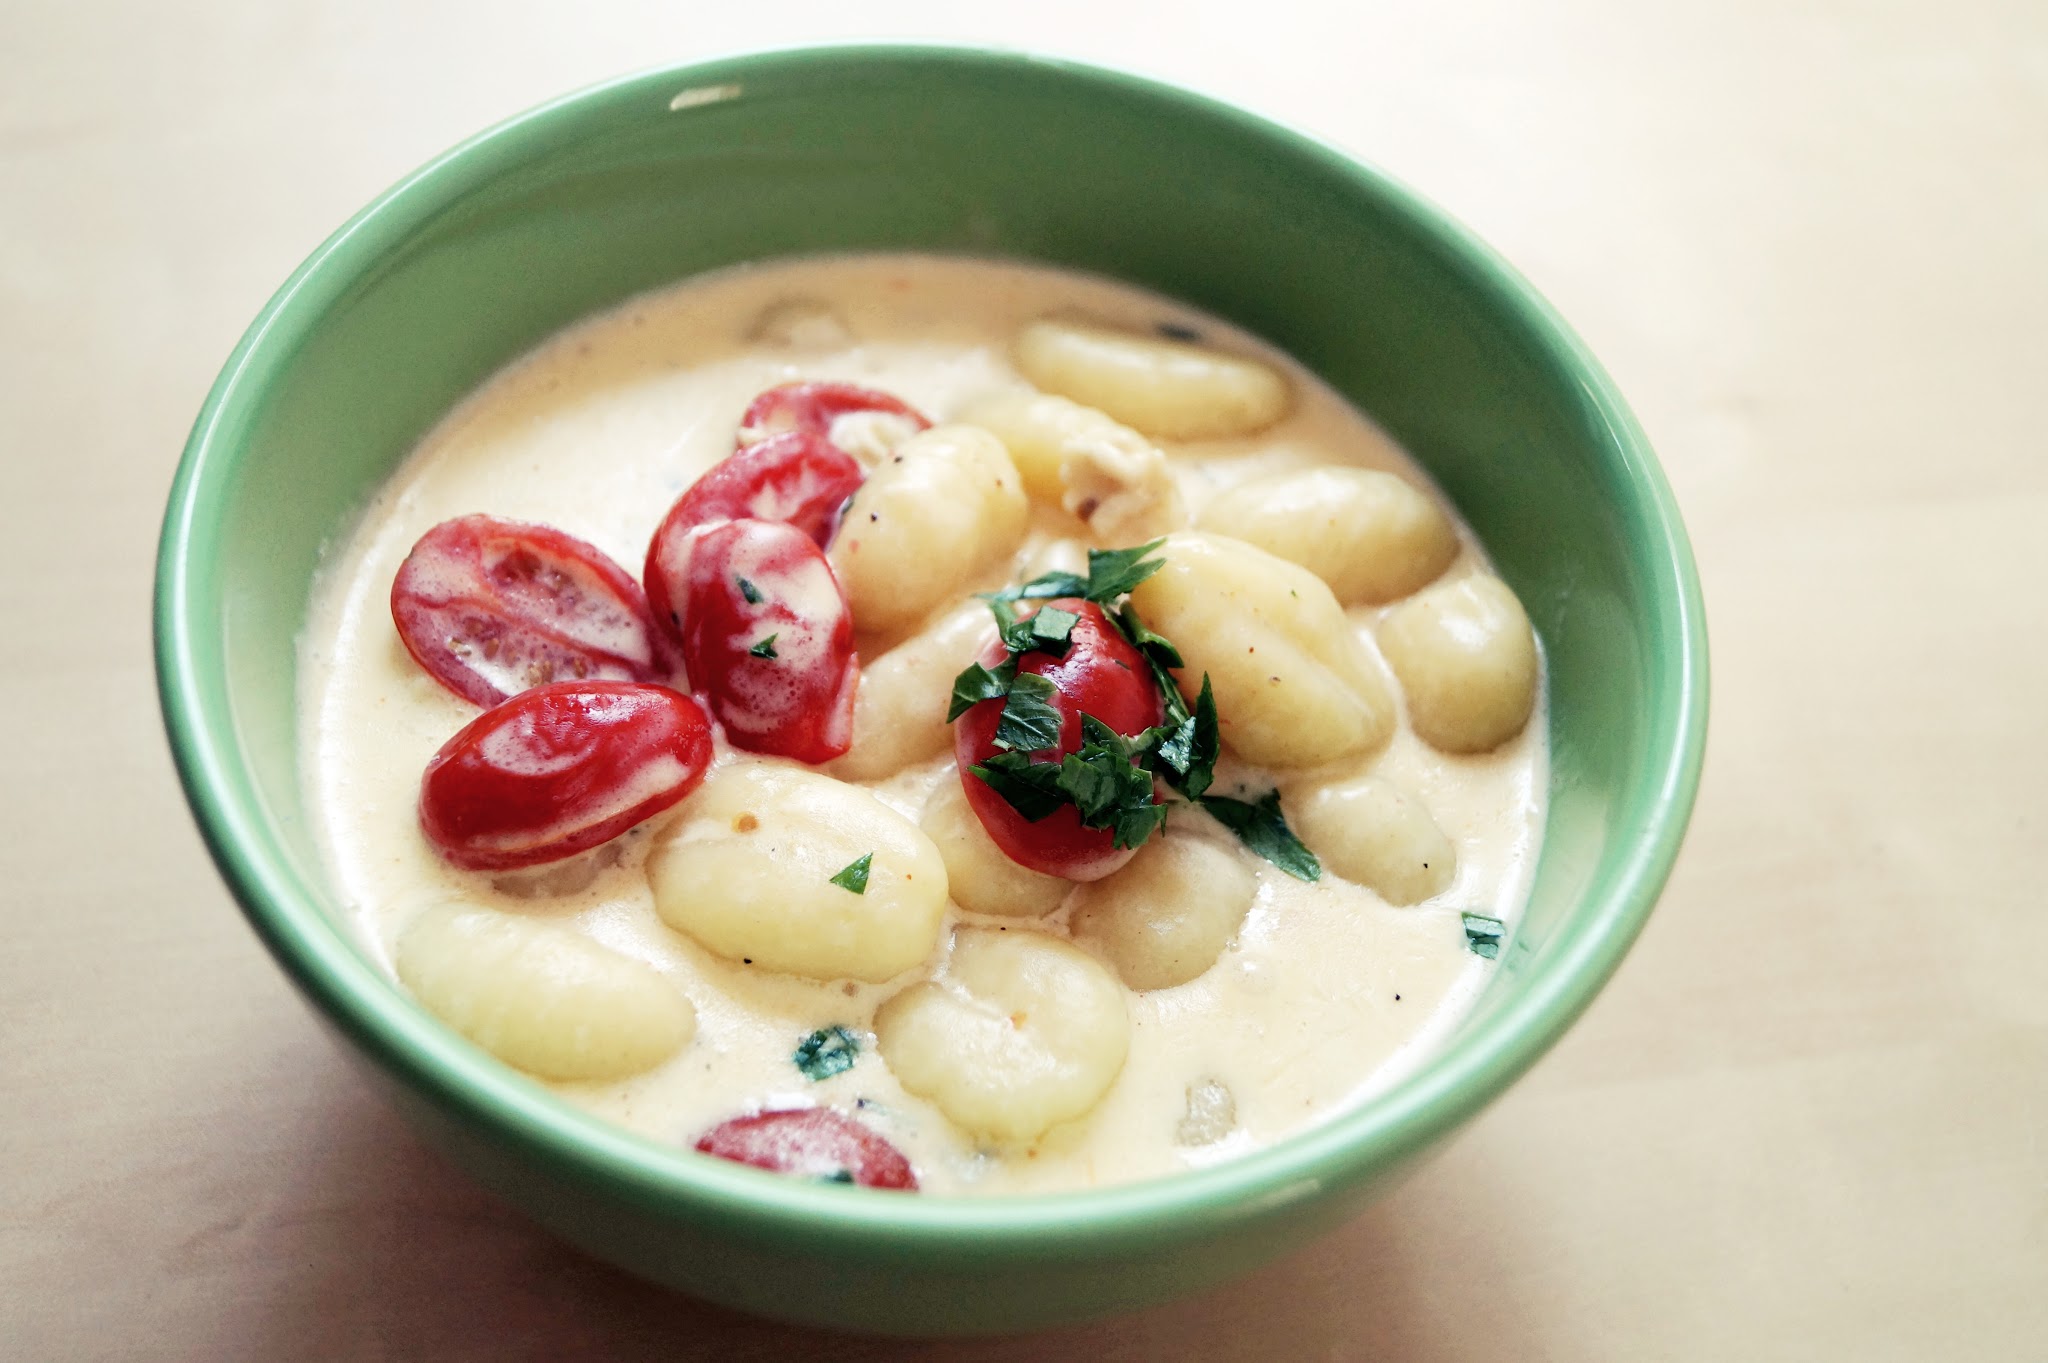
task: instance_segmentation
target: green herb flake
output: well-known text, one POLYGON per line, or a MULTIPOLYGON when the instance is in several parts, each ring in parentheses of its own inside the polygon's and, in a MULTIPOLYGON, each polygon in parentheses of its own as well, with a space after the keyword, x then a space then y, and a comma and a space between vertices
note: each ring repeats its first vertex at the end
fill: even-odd
POLYGON ((1040 609, 1030 620, 1034 640, 1041 648, 1049 644, 1064 645, 1069 642, 1072 629, 1080 617, 1076 614, 1057 607, 1047 606, 1040 609))
POLYGON ((1002 646, 1013 656, 1037 651, 1058 655, 1066 653, 1073 627, 1079 618, 1077 614, 1055 607, 1045 607, 1028 616, 1022 616, 1016 606, 1016 598, 1002 592, 984 596, 995 617, 1002 646))
POLYGON ((757 587, 748 579, 742 576, 737 576, 735 580, 737 587, 744 600, 749 604, 761 604, 765 599, 757 587))
POLYGON ((1017 672, 1017 661, 1013 658, 992 669, 975 662, 955 677, 946 721, 951 724, 974 705, 986 700, 1002 698, 1007 695, 1017 672))
POLYGON ((857 1182, 854 1172, 850 1169, 842 1166, 827 1174, 819 1175, 817 1181, 824 1183, 853 1185, 857 1182))
POLYGON ((812 1032, 799 1044, 791 1058, 796 1067, 810 1082, 818 1082, 851 1069, 854 1065, 861 1047, 858 1035, 844 1026, 835 1025, 812 1032))
POLYGON ((1058 690, 1052 680, 1033 673, 1019 673, 1011 680, 1000 721, 993 738, 994 745, 1001 750, 1028 753, 1057 748, 1061 739, 1063 717, 1052 701, 1058 690))
POLYGON ((1071 800, 1084 827, 1114 830, 1113 846, 1137 846, 1164 821, 1165 808, 1154 804, 1153 773, 1137 759, 1147 755, 1161 730, 1151 729, 1134 739, 1125 739, 1093 716, 1082 715, 1084 742, 1078 750, 1061 758, 1056 788, 1071 800))
POLYGON ((1289 829, 1281 812, 1278 791, 1272 791, 1253 804, 1218 796, 1203 796, 1199 802, 1204 809, 1233 832, 1248 849, 1297 879, 1313 882, 1320 878, 1321 868, 1318 860, 1289 829))
POLYGON ((1106 606, 1128 593, 1164 566, 1164 559, 1146 559, 1164 543, 1163 539, 1156 539, 1146 544, 1118 550, 1090 550, 1086 599, 1106 606))
POLYGON ((1157 655, 1164 667, 1177 668, 1184 666, 1184 661, 1176 646, 1166 637, 1155 632, 1144 624, 1135 606, 1127 602, 1117 613, 1117 618, 1130 642, 1142 651, 1157 655))
POLYGON ((1121 849, 1140 847, 1165 825, 1169 810, 1168 804, 1150 802, 1139 805, 1129 806, 1119 810, 1113 825, 1113 847, 1121 849))
POLYGON ((1087 579, 1073 573, 1056 571, 1045 574, 1020 586, 1004 588, 995 592, 982 594, 982 599, 992 602, 1049 599, 1065 597, 1085 597, 1088 589, 1087 579))
POLYGON ((829 883, 858 895, 865 894, 868 885, 874 853, 870 852, 862 856, 830 878, 829 883))
POLYGON ((1215 765, 1220 755, 1220 727, 1209 676, 1205 673, 1194 711, 1173 728, 1159 746, 1158 756, 1165 769, 1161 774, 1189 799, 1199 799, 1212 783, 1215 765))
POLYGON ((1039 822, 1070 801, 1058 787, 1062 764, 1033 762, 1026 754, 1015 752, 998 752, 982 763, 968 769, 999 795, 1028 822, 1039 822))
POLYGON ((1170 725, 1179 725, 1189 717, 1189 711, 1171 670, 1184 665, 1181 654, 1171 641, 1146 627, 1133 604, 1128 603, 1110 620, 1138 650, 1147 663, 1164 702, 1167 720, 1170 725))
POLYGON ((1465 912, 1461 916, 1469 951, 1488 960, 1497 958, 1505 930, 1505 924, 1500 920, 1486 916, 1465 912))
POLYGON ((779 637, 779 633, 772 633, 753 645, 748 651, 751 656, 758 658, 771 660, 776 659, 778 655, 774 646, 779 637))

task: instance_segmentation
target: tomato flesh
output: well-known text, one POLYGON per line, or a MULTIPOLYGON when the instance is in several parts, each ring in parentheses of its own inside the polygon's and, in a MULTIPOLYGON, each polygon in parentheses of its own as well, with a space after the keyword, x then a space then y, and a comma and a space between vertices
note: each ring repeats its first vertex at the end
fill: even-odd
POLYGON ((548 526, 470 515, 438 524, 420 538, 396 574, 389 599, 394 623, 407 651, 434 678, 456 694, 487 708, 534 686, 560 680, 649 681, 662 671, 646 599, 628 572, 590 544, 548 526))
MULTIPOLYGON (((650 547, 650 559, 664 552, 664 544, 686 535, 695 527, 744 518, 786 522, 800 528, 821 546, 828 543, 837 526, 842 507, 864 481, 861 466, 848 454, 818 434, 796 428, 743 447, 714 466, 684 493, 665 516, 650 547)), ((658 616, 667 608, 657 601, 653 607, 658 616)))
MULTIPOLYGON (((1043 603, 1077 614, 1064 655, 1030 651, 1019 660, 1019 671, 1040 674, 1055 684, 1051 703, 1061 715, 1060 747, 1032 754, 1034 761, 1053 762, 1083 746, 1081 715, 1089 714, 1122 736, 1134 736, 1162 721, 1164 704, 1144 657, 1104 616, 1100 606, 1074 597, 1043 603)), ((1036 822, 1026 820, 994 789, 969 770, 997 753, 994 739, 1005 701, 991 698, 963 712, 955 726, 956 759, 966 799, 995 844, 1014 861, 1031 869, 1077 881, 1100 880, 1134 857, 1136 848, 1115 848, 1112 830, 1084 828, 1073 805, 1063 805, 1036 822)), ((999 639, 985 647, 979 660, 985 667, 996 668, 1008 655, 999 639)), ((1025 602, 1017 613, 1028 619, 1040 606, 1025 602)))
POLYGON ((701 782, 714 756, 709 721, 698 702, 667 687, 635 682, 560 682, 529 689, 489 710, 456 733, 429 761, 422 780, 418 811, 423 833, 447 861, 466 870, 503 871, 559 860, 601 844, 683 799, 701 782))
POLYGON ((787 431, 803 431, 829 443, 834 425, 842 417, 872 413, 903 419, 913 432, 928 429, 931 423, 922 413, 892 394, 845 383, 804 382, 781 385, 767 390, 756 397, 742 417, 739 441, 742 448, 787 431))
POLYGON ((894 1145, 858 1121, 827 1107, 753 1113, 726 1121, 703 1135, 694 1147, 702 1153, 772 1171, 827 1181, 847 1181, 868 1188, 917 1191, 918 1183, 909 1161, 894 1145))
POLYGON ((851 744, 853 708, 859 673, 851 614, 844 592, 819 545, 799 529, 784 523, 744 519, 701 528, 656 551, 647 574, 654 596, 669 603, 690 685, 702 696, 736 748, 820 764, 844 753, 851 744))

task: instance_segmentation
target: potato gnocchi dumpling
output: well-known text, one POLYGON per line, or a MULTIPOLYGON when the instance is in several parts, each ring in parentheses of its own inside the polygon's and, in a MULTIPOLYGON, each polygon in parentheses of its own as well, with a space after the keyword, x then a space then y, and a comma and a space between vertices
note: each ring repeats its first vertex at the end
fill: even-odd
POLYGON ((959 776, 949 771, 943 776, 924 808, 920 826, 936 845, 946 865, 950 895, 955 903, 973 912, 1010 917, 1042 917, 1060 906, 1073 884, 1067 880, 1033 870, 1016 863, 996 845, 966 802, 959 776))
POLYGON ((931 626, 862 667, 855 700, 852 747, 829 768, 839 778, 855 781, 879 780, 948 750, 953 738, 946 717, 953 679, 974 657, 993 630, 989 609, 978 601, 968 601, 940 616, 931 626))
POLYGON ((1241 541, 1198 532, 1170 536, 1160 550, 1166 566, 1137 587, 1130 597, 1148 625, 1173 640, 1185 661, 1179 680, 1192 701, 1205 671, 1212 682, 1223 742, 1247 761, 1263 766, 1294 767, 1313 765, 1376 751, 1391 736, 1395 709, 1381 670, 1360 642, 1328 586, 1309 571, 1241 541))
POLYGON ((617 1079, 645 1071, 665 1061, 690 1041, 697 1025, 691 1001, 651 966, 606 948, 570 927, 460 904, 430 906, 412 920, 396 942, 395 963, 398 976, 428 1011, 507 1064, 541 1078, 569 1081, 617 1079))
POLYGON ((1099 962, 1069 944, 1041 932, 965 927, 956 930, 947 969, 939 979, 915 984, 884 1002, 873 1023, 880 1053, 905 1090, 931 1101, 955 1124, 973 1135, 1000 1142, 1028 1144, 1059 1123, 1082 1117, 1098 1103, 1121 1071, 1129 1046, 1129 1024, 1122 987, 1099 962))
POLYGON ((1391 905, 1404 906, 1419 903, 1447 890, 1456 877, 1457 858, 1454 844, 1445 836, 1424 805, 1389 782, 1372 776, 1326 785, 1290 802, 1294 829, 1329 871, 1373 890, 1391 905))
POLYGON ((811 771, 744 761, 717 769, 681 807, 682 816, 650 854, 647 868, 657 912, 663 921, 722 957, 816 979, 884 981, 927 960, 938 943, 948 895, 946 868, 930 837, 865 790, 811 771), (832 881, 854 863, 871 854, 864 888, 857 892, 832 881))
POLYGON ((1285 378, 1267 364, 1191 344, 1074 322, 1042 320, 1024 328, 1012 349, 1018 369, 1037 387, 1094 408, 1154 439, 1202 440, 1254 434, 1277 422, 1288 410, 1291 395, 1285 378))
POLYGON ((1087 525, 1101 540, 1116 544, 1140 542, 1187 526, 1187 511, 1164 453, 1141 435, 1098 411, 1057 396, 1010 391, 988 394, 967 404, 960 417, 993 432, 1007 447, 1033 498, 1058 506, 1087 525))
POLYGON ((932 428, 906 440, 873 470, 849 504, 828 555, 863 635, 892 634, 915 624, 941 605, 960 596, 974 575, 1015 549, 1025 530, 1029 504, 1018 471, 998 439, 977 427, 953 425, 932 428))
POLYGON ((1195 979, 1214 964, 1241 926, 1257 892, 1257 877, 1241 858, 1212 842, 1172 830, 1146 844, 1126 866, 1105 879, 1079 887, 1071 919, 1073 935, 1108 960, 1126 985, 1139 991, 1167 988, 1195 979))
POLYGON ((1323 467, 1260 477, 1226 490, 1204 509, 1199 527, 1241 540, 1305 567, 1323 580, 1342 604, 1381 604, 1407 596, 1439 577, 1459 554, 1459 539, 1448 517, 1427 495, 1394 474, 1357 468, 1323 467))
POLYGON ((1378 644, 1405 692, 1411 726, 1420 737, 1441 751, 1464 754, 1489 752, 1521 732, 1533 711, 1539 683, 1539 661, 1532 627, 1517 596, 1497 576, 1475 575, 1431 588, 1394 607, 1379 624, 1378 644))

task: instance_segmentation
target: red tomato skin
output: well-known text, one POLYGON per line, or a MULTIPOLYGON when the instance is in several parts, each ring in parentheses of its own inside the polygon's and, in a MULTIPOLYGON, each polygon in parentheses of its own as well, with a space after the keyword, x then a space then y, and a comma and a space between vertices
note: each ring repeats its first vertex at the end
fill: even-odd
POLYGON ((699 1152, 772 1171, 827 1180, 844 1171, 858 1186, 916 1192, 919 1185, 909 1160, 891 1143, 860 1122, 828 1107, 759 1112, 731 1119, 705 1133, 694 1146, 699 1152))
POLYGON ((772 387, 756 397, 743 414, 738 440, 741 448, 790 430, 803 431, 829 442, 834 421, 844 416, 873 412, 904 418, 919 432, 932 424, 922 413, 892 394, 845 383, 823 382, 799 382, 772 387))
POLYGON ((464 870, 504 871, 560 860, 601 844, 687 797, 702 781, 714 756, 709 720, 696 700, 663 686, 632 682, 561 682, 529 689, 487 711, 451 737, 429 762, 423 775, 418 810, 422 832, 444 858, 464 870))
POLYGON ((646 599, 629 573, 594 546, 549 526, 511 521, 479 514, 442 522, 420 538, 394 577, 390 600, 394 624, 409 654, 445 688, 480 706, 490 707, 530 687, 558 680, 650 680, 665 671, 646 599))
POLYGON ((699 526, 743 518, 787 522, 804 531, 822 547, 830 542, 844 504, 860 487, 865 475, 857 461, 822 436, 804 430, 790 430, 739 449, 706 472, 672 506, 650 542, 648 580, 651 606, 658 620, 667 620, 674 604, 662 598, 650 566, 656 559, 674 551, 675 542, 699 526))
MULTIPOLYGON (((1163 721, 1164 704, 1143 656, 1106 620, 1100 606, 1071 597, 1045 603, 1078 615, 1065 655, 1034 652, 1023 655, 1018 670, 1046 676, 1057 688, 1052 703, 1063 715, 1060 748, 1033 755, 1036 760, 1052 761, 1083 746, 1081 714, 1091 715, 1121 735, 1133 736, 1163 721)), ((997 752, 993 740, 1002 715, 1002 699, 983 700, 961 715, 955 726, 956 761, 967 801, 997 846, 1021 866, 1074 881, 1098 880, 1119 869, 1135 855, 1137 848, 1115 849, 1112 830, 1083 828, 1076 808, 1066 804, 1038 822, 1027 821, 1003 797, 970 770, 997 752)), ((992 640, 979 657, 983 666, 994 668, 1007 656, 999 640, 992 640)), ((1029 617, 1038 608, 1034 603, 1020 603, 1018 615, 1029 617)))
POLYGON ((824 553, 810 537, 789 524, 743 519, 697 529, 649 574, 664 583, 657 591, 675 603, 681 652, 693 689, 702 696, 735 748, 817 764, 843 754, 851 744, 853 709, 859 674, 850 607, 824 553), (776 657, 758 657, 752 650, 772 636, 776 657), (762 599, 749 602, 742 578, 762 599))

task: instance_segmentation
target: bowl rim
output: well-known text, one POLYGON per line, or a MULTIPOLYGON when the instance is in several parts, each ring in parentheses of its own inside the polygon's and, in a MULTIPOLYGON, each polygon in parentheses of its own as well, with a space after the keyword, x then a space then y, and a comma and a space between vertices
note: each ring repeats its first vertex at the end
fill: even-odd
POLYGON ((153 639, 162 718, 185 795, 214 861, 254 931, 320 1012, 378 1065, 434 1105, 583 1181, 647 1208, 764 1241, 799 1234, 820 1250, 856 1243, 950 1262, 1070 1258, 1156 1239, 1166 1222, 1189 1234, 1213 1231, 1371 1177, 1467 1121, 1531 1066, 1590 1003, 1636 938, 1670 872, 1694 802, 1704 757, 1708 688, 1704 608, 1696 567, 1674 499, 1642 432, 1607 374, 1554 309, 1503 258, 1431 202, 1357 157, 1285 124, 1182 86, 1096 64, 1002 47, 888 42, 773 47, 668 65, 599 82, 503 120, 427 162, 356 213, 311 254, 269 300, 230 355, 196 419, 169 494, 157 559, 153 639), (236 772, 233 726, 208 710, 209 683, 193 632, 213 585, 200 557, 238 463, 230 430, 236 411, 292 360, 305 334, 346 287, 456 195, 473 166, 512 157, 560 116, 627 96, 729 83, 768 71, 891 61, 1034 74, 1232 127, 1336 177, 1431 239, 1449 265, 1542 343, 1545 361, 1572 379, 1611 437, 1602 457, 1615 488, 1629 493, 1630 543, 1658 612, 1645 629, 1663 703, 1650 706, 1644 820, 1606 895, 1573 911, 1571 936, 1505 1003, 1473 1021, 1414 1070, 1358 1106, 1263 1148, 1204 1168, 1112 1187, 1030 1196, 903 1196, 784 1178, 644 1138, 577 1108, 431 1021, 316 902, 263 831, 264 809, 236 772))

